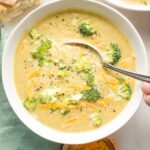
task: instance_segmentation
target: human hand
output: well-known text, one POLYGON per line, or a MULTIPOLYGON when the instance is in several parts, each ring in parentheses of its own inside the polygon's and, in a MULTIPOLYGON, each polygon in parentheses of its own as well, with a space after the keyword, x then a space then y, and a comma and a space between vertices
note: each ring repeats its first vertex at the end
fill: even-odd
POLYGON ((146 104, 150 106, 150 83, 146 83, 146 82, 142 84, 142 90, 144 94, 144 99, 146 104))

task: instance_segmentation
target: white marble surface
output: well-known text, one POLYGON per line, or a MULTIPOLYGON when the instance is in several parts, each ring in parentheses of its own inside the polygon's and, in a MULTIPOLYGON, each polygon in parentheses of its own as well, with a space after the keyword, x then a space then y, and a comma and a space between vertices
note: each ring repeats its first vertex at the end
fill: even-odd
MULTIPOLYGON (((131 120, 123 127, 113 135, 117 140, 120 146, 120 149, 123 150, 150 150, 150 107, 146 106, 143 102, 138 110, 131 120)), ((147 49, 149 60, 149 64, 150 62, 150 12, 135 12, 118 9, 121 12, 132 22, 137 29, 141 36, 144 42, 147 49)), ((10 23, 8 24, 6 24, 6 29, 9 31, 11 31, 17 23, 25 14, 20 17, 19 17, 10 23)), ((149 67, 149 71, 150 73, 150 69, 149 67)))

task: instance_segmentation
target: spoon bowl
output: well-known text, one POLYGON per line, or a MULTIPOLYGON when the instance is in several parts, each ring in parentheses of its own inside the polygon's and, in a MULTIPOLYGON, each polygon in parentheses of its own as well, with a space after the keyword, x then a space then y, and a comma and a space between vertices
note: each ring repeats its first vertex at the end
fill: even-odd
POLYGON ((105 59, 98 48, 93 45, 92 45, 89 43, 84 42, 76 40, 71 40, 69 41, 68 41, 62 44, 72 45, 83 46, 90 48, 88 49, 90 49, 94 50, 99 56, 104 67, 108 68, 112 70, 125 75, 141 81, 150 83, 150 76, 144 75, 129 71, 123 69, 113 65, 109 64, 105 59))

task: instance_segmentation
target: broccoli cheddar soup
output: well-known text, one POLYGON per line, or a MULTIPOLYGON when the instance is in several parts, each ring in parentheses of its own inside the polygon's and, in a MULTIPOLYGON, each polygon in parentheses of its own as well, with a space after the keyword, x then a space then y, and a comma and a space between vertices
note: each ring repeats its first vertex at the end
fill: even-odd
POLYGON ((108 69, 104 68, 98 55, 92 50, 87 47, 76 45, 65 45, 64 42, 75 39, 87 42, 97 47, 101 52, 108 63, 130 70, 135 70, 136 62, 135 56, 126 36, 120 31, 109 21, 103 17, 99 16, 95 14, 78 10, 69 10, 61 12, 52 15, 37 24, 26 33, 21 40, 15 54, 14 73, 16 88, 24 106, 30 114, 42 123, 51 128, 67 132, 80 132, 95 129, 106 124, 116 117, 125 107, 130 100, 134 87, 134 80, 126 76, 117 73, 108 69))
POLYGON ((122 0, 129 3, 134 4, 146 5, 150 5, 150 0, 122 0))

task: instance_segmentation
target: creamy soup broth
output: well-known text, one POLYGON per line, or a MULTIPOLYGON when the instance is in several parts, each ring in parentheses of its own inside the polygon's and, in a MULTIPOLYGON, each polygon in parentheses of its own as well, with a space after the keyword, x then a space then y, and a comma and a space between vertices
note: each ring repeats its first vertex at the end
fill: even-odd
POLYGON ((146 5, 150 5, 150 0, 124 0, 124 1, 129 3, 134 4, 146 5))
POLYGON ((107 51, 112 48, 118 48, 121 52, 121 56, 117 63, 113 64, 123 68, 135 71, 136 67, 136 59, 130 44, 126 36, 114 25, 109 21, 103 17, 99 16, 95 14, 78 10, 69 10, 61 12, 52 15, 43 20, 30 29, 22 38, 16 51, 14 62, 14 73, 16 88, 20 98, 26 109, 38 120, 49 127, 66 132, 80 132, 95 129, 104 125, 111 121, 113 119, 124 109, 131 97, 131 94, 134 89, 135 80, 104 68, 98 55, 92 50, 87 47, 83 47, 75 45, 63 45, 62 43, 69 40, 74 39, 85 41, 97 47, 105 56, 107 51), (93 33, 89 33, 82 31, 82 26, 85 22, 93 28, 93 33), (128 96, 124 96, 118 92, 124 85, 127 85, 129 92, 127 91, 128 96))

